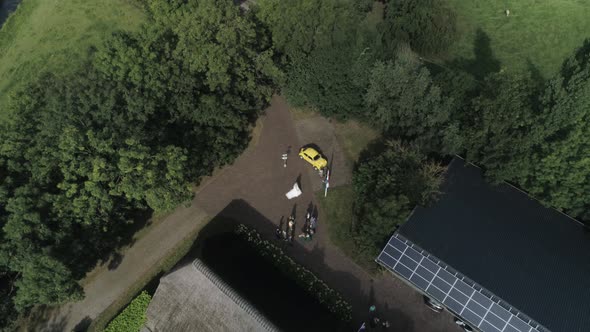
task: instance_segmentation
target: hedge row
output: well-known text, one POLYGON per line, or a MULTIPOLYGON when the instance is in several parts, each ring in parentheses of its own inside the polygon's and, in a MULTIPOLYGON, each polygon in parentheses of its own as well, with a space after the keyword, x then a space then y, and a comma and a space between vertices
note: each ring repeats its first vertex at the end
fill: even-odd
POLYGON ((145 291, 144 291, 139 295, 116 317, 109 323, 104 332, 139 332, 147 320, 146 313, 149 304, 151 300, 151 296, 145 291))
POLYGON ((236 232, 256 248, 260 255, 271 262, 282 272, 313 296, 331 312, 341 319, 342 321, 347 322, 352 319, 352 306, 347 302, 343 298, 339 293, 331 288, 311 272, 298 264, 284 253, 279 247, 268 241, 263 239, 258 232, 243 225, 238 225, 236 232))

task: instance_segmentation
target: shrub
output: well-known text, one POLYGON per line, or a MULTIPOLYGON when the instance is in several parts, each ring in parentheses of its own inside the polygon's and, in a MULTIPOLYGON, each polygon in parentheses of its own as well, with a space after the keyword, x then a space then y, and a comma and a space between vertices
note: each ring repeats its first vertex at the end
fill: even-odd
POLYGON ((419 60, 415 53, 407 47, 400 47, 396 52, 396 61, 376 62, 370 73, 369 83, 365 98, 369 111, 366 117, 377 127, 381 127, 388 136, 412 140, 426 152, 451 153, 457 151, 460 145, 460 139, 457 126, 450 120, 456 106, 453 100, 443 95, 440 87, 433 82, 430 72, 419 60))
POLYGON ((131 332, 140 331, 146 320, 146 312, 152 297, 145 291, 144 291, 139 295, 116 317, 110 322, 104 332, 131 332))
POLYGON ((387 12, 385 22, 385 43, 390 46, 395 44, 399 41, 408 42, 414 50, 422 54, 436 54, 445 51, 452 43, 455 40, 457 32, 456 25, 456 16, 444 0, 389 0, 387 7, 387 12))
POLYGON ((353 176, 353 184, 356 200, 354 208, 355 221, 353 229, 353 234, 359 253, 375 257, 397 225, 405 220, 415 205, 425 205, 435 200, 442 180, 442 174, 445 168, 436 163, 429 161, 426 157, 416 146, 405 144, 399 141, 389 141, 378 151, 373 151, 362 157, 353 176))
POLYGON ((339 317, 342 321, 347 322, 352 319, 352 306, 336 291, 332 289, 324 282, 307 269, 298 264, 284 253, 279 247, 268 241, 263 239, 258 232, 243 225, 239 225, 235 231, 247 241, 258 251, 261 256, 269 261, 284 274, 295 282, 303 289, 313 296, 332 313, 339 317))

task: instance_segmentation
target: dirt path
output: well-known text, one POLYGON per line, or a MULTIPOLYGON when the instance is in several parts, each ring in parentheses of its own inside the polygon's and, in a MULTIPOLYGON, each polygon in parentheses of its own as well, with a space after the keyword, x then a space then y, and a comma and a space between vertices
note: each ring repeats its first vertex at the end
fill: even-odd
POLYGON ((167 256, 170 251, 192 231, 204 225, 209 219, 208 215, 201 209, 194 204, 189 207, 180 207, 156 225, 146 234, 128 249, 115 269, 104 269, 98 273, 84 286, 85 298, 81 301, 63 306, 58 310, 49 311, 45 313, 46 317, 39 317, 40 324, 33 330, 47 332, 84 331, 95 317, 107 308, 162 259, 167 256))
MULTIPOLYGON (((196 203, 210 215, 223 214, 236 220, 254 225, 264 234, 271 238, 281 218, 286 218, 295 210, 298 222, 297 229, 301 228, 306 211, 310 205, 318 207, 312 189, 312 183, 317 181, 312 172, 308 172, 309 166, 297 157, 297 150, 301 145, 314 142, 299 142, 294 123, 284 100, 276 96, 266 114, 259 144, 251 153, 244 154, 222 176, 217 178, 197 196, 196 203), (303 192, 301 196, 292 200, 286 199, 285 194, 298 178, 303 192), (282 164, 281 155, 290 148, 291 152, 285 169, 282 164), (254 214, 248 212, 250 208, 258 212, 254 214), (234 204, 237 200, 241 204, 234 204)), ((376 304, 380 315, 391 322, 391 331, 407 332, 416 331, 459 331, 448 313, 433 313, 423 305, 421 295, 388 273, 374 279, 342 253, 339 249, 329 242, 327 231, 321 224, 322 214, 319 206, 319 232, 312 242, 304 245, 299 242, 288 251, 297 259, 316 273, 329 284, 339 291, 353 304, 355 322, 359 324, 366 319, 370 303, 376 304)))

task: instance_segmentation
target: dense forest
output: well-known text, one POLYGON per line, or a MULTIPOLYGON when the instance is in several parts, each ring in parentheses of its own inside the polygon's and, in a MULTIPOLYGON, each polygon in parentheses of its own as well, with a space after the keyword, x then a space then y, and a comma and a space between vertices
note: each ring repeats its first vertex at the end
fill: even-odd
MULTIPOLYGON (((534 70, 519 72, 483 71, 469 60, 444 62, 434 61, 450 47, 457 33, 455 13, 443 0, 386 1, 382 17, 372 16, 373 0, 259 0, 245 12, 230 1, 198 0, 144 1, 151 22, 136 33, 116 33, 91 50, 89 63, 70 75, 46 74, 11 96, 7 121, 0 127, 0 326, 9 324, 16 314, 39 304, 58 304, 84 296, 78 282, 98 261, 109 256, 152 211, 168 211, 191 197, 191 185, 216 167, 230 162, 246 148, 252 124, 275 91, 284 94, 291 105, 312 107, 325 116, 340 119, 353 118, 380 129, 383 138, 378 148, 366 150, 352 181, 359 199, 355 211, 360 218, 355 225, 360 247, 370 253, 391 232, 402 212, 435 199, 442 169, 439 162, 456 153, 483 167, 490 181, 511 181, 546 204, 587 222, 590 217, 590 42, 585 43, 565 61, 556 76, 543 80, 534 70)), ((485 34, 479 37, 485 46, 485 34)))

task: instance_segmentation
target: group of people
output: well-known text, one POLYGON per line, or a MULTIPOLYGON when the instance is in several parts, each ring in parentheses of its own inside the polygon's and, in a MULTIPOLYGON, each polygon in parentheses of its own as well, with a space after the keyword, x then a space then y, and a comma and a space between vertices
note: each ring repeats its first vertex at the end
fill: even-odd
MULTIPOLYGON (((295 236, 295 218, 293 215, 289 217, 286 225, 284 225, 283 221, 280 222, 278 227, 275 232, 277 239, 289 242, 292 242, 295 236)), ((317 217, 312 215, 310 212, 307 212, 305 222, 303 227, 302 232, 298 237, 303 240, 307 241, 311 240, 316 231, 317 227, 317 217)))
POLYGON ((317 225, 317 218, 316 216, 312 216, 310 212, 307 212, 306 217, 306 218, 302 231, 302 233, 298 236, 303 239, 307 241, 312 240, 312 238, 316 231, 317 225))
POLYGON ((295 218, 291 215, 288 220, 287 225, 283 228, 284 223, 281 218, 281 220, 278 227, 275 232, 277 239, 285 241, 290 242, 293 240, 294 234, 295 218))

